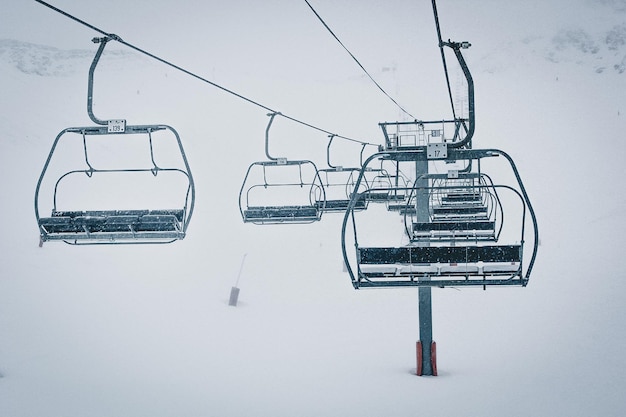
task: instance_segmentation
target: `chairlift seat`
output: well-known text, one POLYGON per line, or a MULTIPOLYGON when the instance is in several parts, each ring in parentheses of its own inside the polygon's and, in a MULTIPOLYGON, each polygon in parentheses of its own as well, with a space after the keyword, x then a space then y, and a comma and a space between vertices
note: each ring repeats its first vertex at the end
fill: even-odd
POLYGON ((478 266, 465 264, 454 264, 442 265, 439 270, 439 274, 447 276, 454 275, 463 275, 461 276, 470 275, 478 275, 480 270, 478 266))
POLYGON ((399 267, 395 265, 362 265, 360 269, 370 277, 383 277, 394 276, 398 273, 399 267))
POLYGON ((359 264, 406 264, 449 263, 510 262, 521 262, 521 245, 495 245, 493 246, 441 246, 421 247, 415 246, 393 247, 358 247, 358 254, 359 264))
POLYGON ((453 203, 472 202, 477 202, 481 201, 481 195, 478 193, 449 193, 441 198, 443 202, 453 203))
POLYGON ((482 266, 481 270, 484 275, 496 275, 504 273, 514 273, 518 271, 521 265, 517 262, 511 262, 509 263, 497 263, 489 264, 482 266))
POLYGON ((184 237, 182 226, 184 215, 184 210, 98 210, 96 211, 53 211, 51 217, 40 218, 39 223, 43 240, 115 240, 138 239, 180 239, 184 237))
MULTIPOLYGON (((320 209, 325 212, 344 212, 349 208, 350 199, 336 199, 332 200, 318 201, 317 204, 320 209)), ((365 193, 356 199, 354 209, 356 211, 361 211, 366 209, 368 201, 365 196, 365 193)))
POLYGON ((377 202, 399 202, 406 201, 406 195, 403 193, 399 193, 388 189, 384 189, 378 190, 375 188, 371 188, 365 195, 367 200, 377 202))
POLYGON ((320 211, 318 206, 293 206, 262 206, 250 207, 243 211, 244 219, 245 222, 254 222, 261 223, 265 222, 270 223, 314 221, 320 220, 320 211))
POLYGON ((321 201, 317 203, 321 210, 332 212, 341 211, 345 211, 348 207, 351 200, 331 200, 321 201))
POLYGON ((418 247, 413 246, 397 247, 383 247, 357 248, 357 252, 360 280, 354 284, 357 287, 439 286, 440 287, 451 286, 520 285, 522 280, 513 280, 509 278, 518 274, 521 260, 521 245, 505 245, 503 246, 440 246, 418 247))
POLYGON ((442 197, 441 203, 437 206, 440 207, 454 208, 463 207, 477 207, 484 206, 483 200, 473 200, 469 201, 459 200, 444 200, 442 197))
POLYGON ((487 207, 480 205, 460 205, 458 206, 437 206, 432 209, 434 215, 477 215, 482 214, 487 212, 487 207))
POLYGON ((407 214, 413 214, 416 212, 416 208, 414 204, 406 204, 406 202, 398 204, 394 203, 391 203, 387 204, 387 210, 389 211, 393 211, 397 212, 402 215, 407 214))
POLYGON ((438 222, 423 222, 413 223, 413 239, 431 239, 440 240, 451 239, 449 240, 460 239, 489 240, 495 239, 495 222, 491 221, 440 221, 438 222))
POLYGON ((389 191, 383 191, 371 190, 366 194, 366 198, 368 201, 377 202, 385 202, 390 200, 390 195, 389 191))
POLYGON ((436 265, 418 265, 412 264, 410 265, 403 265, 398 268, 398 275, 409 275, 413 274, 430 275, 439 275, 439 267, 436 265))

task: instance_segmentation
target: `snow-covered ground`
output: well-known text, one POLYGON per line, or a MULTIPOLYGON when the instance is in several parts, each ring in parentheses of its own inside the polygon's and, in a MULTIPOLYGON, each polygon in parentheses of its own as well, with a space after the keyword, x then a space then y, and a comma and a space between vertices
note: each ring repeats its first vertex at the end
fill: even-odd
MULTIPOLYGON (((65 127, 90 125, 85 108, 87 71, 96 46, 89 39, 100 35, 32 1, 6 4, 0 18, 0 214, 4 239, 0 241, 0 416, 416 416, 591 416, 625 415, 626 284, 622 253, 626 243, 626 194, 622 183, 626 153, 626 29, 626 2, 615 0, 505 3, 493 0, 467 1, 438 2, 443 37, 473 42, 465 55, 475 80, 477 129, 473 146, 502 148, 514 157, 540 220, 541 246, 534 272, 527 288, 433 289, 433 313, 439 377, 415 377, 415 342, 418 336, 417 289, 354 291, 341 265, 340 216, 326 214, 320 223, 298 226, 256 226, 242 223, 236 199, 248 164, 263 159, 266 111, 112 42, 96 72, 95 113, 102 118, 125 118, 132 124, 157 123, 173 125, 180 133, 196 180, 197 204, 186 239, 170 245, 77 247, 51 242, 39 248, 33 201, 34 188, 55 135, 65 127), (227 306, 245 254, 238 307, 227 306)), ((131 2, 57 1, 55 5, 123 39, 276 110, 337 133, 374 142, 383 140, 377 122, 401 117, 318 22, 304 2, 131 2)), ((360 6, 323 0, 311 3, 334 31, 397 101, 421 118, 439 118, 448 108, 429 1, 365 2, 360 6)), ((327 135, 280 118, 274 122, 272 149, 281 155, 325 162, 327 135)), ((347 158, 361 151, 341 144, 347 158)))

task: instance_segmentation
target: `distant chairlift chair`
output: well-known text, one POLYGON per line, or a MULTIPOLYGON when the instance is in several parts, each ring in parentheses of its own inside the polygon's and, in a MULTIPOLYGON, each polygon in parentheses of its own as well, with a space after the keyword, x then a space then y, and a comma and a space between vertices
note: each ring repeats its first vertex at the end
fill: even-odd
POLYGON ((431 174, 426 176, 432 180, 433 186, 429 188, 429 218, 425 221, 418 221, 413 210, 410 220, 406 222, 407 232, 413 242, 425 242, 430 243, 436 241, 458 242, 467 241, 497 241, 503 225, 503 210, 497 191, 492 182, 490 177, 483 173, 470 173, 459 173, 454 179, 447 178, 445 174, 431 174))
POLYGON ((311 160, 291 160, 273 157, 269 153, 269 130, 277 113, 271 113, 265 136, 265 149, 268 160, 255 162, 249 166, 243 181, 239 195, 239 207, 243 222, 263 225, 268 224, 298 224, 315 222, 320 220, 325 207, 325 193, 317 167, 311 160))
MULTIPOLYGON (((316 202, 322 212, 343 213, 347 210, 352 194, 361 192, 367 188, 367 183, 362 181, 360 189, 355 189, 356 180, 361 168, 351 168, 332 164, 330 156, 330 148, 335 135, 330 135, 327 150, 327 162, 328 168, 320 169, 319 174, 324 190, 323 194, 319 193, 320 199, 316 202)), ((357 211, 366 210, 368 202, 364 194, 363 198, 358 198, 353 209, 357 211)))

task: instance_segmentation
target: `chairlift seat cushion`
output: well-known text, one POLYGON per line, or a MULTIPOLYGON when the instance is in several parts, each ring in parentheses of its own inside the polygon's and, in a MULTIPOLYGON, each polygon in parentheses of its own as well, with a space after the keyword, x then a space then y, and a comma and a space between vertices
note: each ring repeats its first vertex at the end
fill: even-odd
POLYGON ((398 247, 358 248, 358 259, 360 264, 416 264, 439 263, 448 264, 452 263, 505 262, 521 262, 521 245, 503 245, 501 246, 451 246, 445 247, 441 246, 421 247, 410 246, 398 247))
POLYGON ((502 273, 514 273, 519 270, 520 264, 516 262, 512 262, 510 263, 497 263, 485 265, 482 268, 482 272, 486 275, 502 273))
POLYGON ((361 272, 371 277, 375 277, 394 276, 398 271, 398 267, 394 265, 361 265, 361 272))
POLYGON ((108 234, 113 233, 160 232, 168 231, 177 232, 181 231, 181 224, 184 214, 183 210, 101 210, 97 211, 54 211, 51 217, 40 219, 39 223, 48 237, 52 237, 56 234, 86 234, 88 238, 100 233, 108 234))
POLYGON ((443 206, 433 207, 433 214, 438 215, 473 215, 485 213, 487 212, 487 208, 481 205, 464 205, 460 206, 443 206))
POLYGON ((369 190, 371 191, 366 194, 366 199, 370 201, 382 201, 382 202, 390 200, 390 195, 388 191, 381 191, 369 190))
POLYGON ((250 207, 244 211, 244 220, 255 221, 261 221, 265 220, 270 221, 285 221, 308 220, 315 220, 319 219, 319 209, 315 206, 260 206, 256 207, 250 207))
POLYGON ((403 275, 418 274, 436 275, 439 274, 439 267, 436 265, 418 265, 412 264, 410 265, 404 265, 398 268, 398 273, 403 275))
POLYGON ((475 275, 479 273, 479 267, 474 265, 462 264, 455 265, 441 265, 439 272, 442 275, 475 275))
POLYGON ((477 202, 481 201, 481 196, 477 193, 450 193, 443 197, 442 196, 442 201, 445 202, 450 203, 477 202))
POLYGON ((493 231, 495 228, 495 222, 491 221, 451 221, 447 222, 421 222, 413 223, 413 231, 416 232, 445 231, 449 232, 468 231, 493 231))
MULTIPOLYGON (((347 199, 339 199, 333 200, 320 201, 317 203, 321 210, 326 211, 347 211, 348 207, 351 200, 347 199)), ((367 206, 367 200, 364 198, 358 198, 355 203, 354 210, 364 210, 367 206)))

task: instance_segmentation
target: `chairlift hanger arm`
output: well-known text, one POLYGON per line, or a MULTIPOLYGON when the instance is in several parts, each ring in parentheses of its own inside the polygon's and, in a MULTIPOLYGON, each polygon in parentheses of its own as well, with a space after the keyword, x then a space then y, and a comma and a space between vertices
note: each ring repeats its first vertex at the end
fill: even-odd
POLYGON ((363 165, 363 156, 365 149, 367 145, 366 143, 363 143, 361 148, 359 162, 361 168, 363 165))
POLYGON ((334 134, 330 134, 329 137, 329 142, 328 142, 326 154, 327 158, 327 164, 330 168, 337 169, 340 167, 331 164, 330 159, 330 148, 333 140, 336 135, 334 134))
POLYGON ((339 135, 333 134, 328 134, 329 140, 326 150, 326 154, 327 164, 329 168, 339 171, 340 170, 359 170, 362 165, 364 149, 369 144, 365 143, 361 143, 360 159, 359 164, 361 165, 357 168, 347 168, 343 166, 339 165, 332 165, 330 158, 330 149, 334 138, 339 135))
POLYGON ((90 67, 88 75, 88 86, 87 109, 90 119, 95 123, 99 125, 107 125, 108 121, 97 118, 93 112, 93 95, 94 73, 106 45, 109 40, 114 40, 121 41, 121 39, 116 35, 111 34, 101 38, 93 38, 92 42, 100 44, 90 67))
POLYGON ((265 133, 265 153, 267 158, 272 161, 284 160, 285 158, 276 157, 272 157, 269 152, 269 131, 276 115, 281 115, 281 113, 279 112, 271 112, 273 113, 268 113, 269 118, 270 117, 265 133))
POLYGON ((459 49, 467 49, 472 45, 468 42, 444 42, 442 38, 436 4, 436 0, 432 0, 432 5, 438 41, 440 51, 447 85, 453 117, 458 124, 462 121, 456 117, 446 60, 444 50, 444 46, 450 47, 454 52, 457 59, 461 67, 468 84, 468 105, 469 127, 465 138, 459 142, 447 144, 449 148, 459 148, 470 144, 475 130, 474 95, 474 88, 472 76, 466 63, 459 49))
POLYGON ((448 148, 458 148, 463 147, 471 143, 475 130, 475 117, 474 94, 474 85, 472 76, 465 60, 461 52, 461 49, 467 49, 472 45, 468 42, 452 42, 448 40, 448 42, 443 42, 439 45, 452 48, 465 76, 468 86, 468 123, 469 125, 467 133, 464 139, 458 142, 448 144, 448 148))

